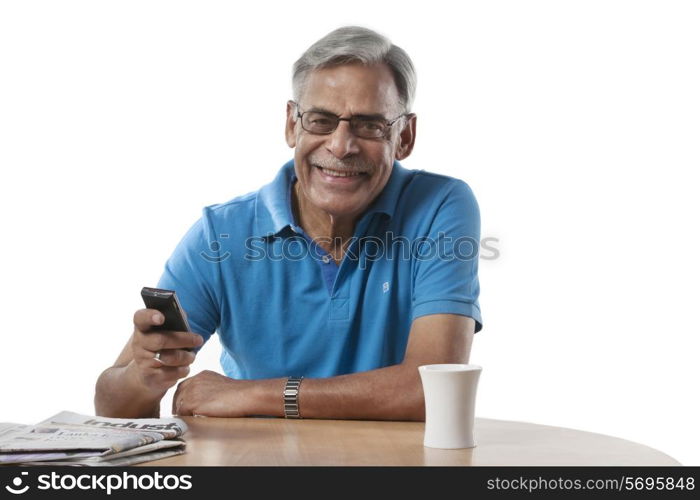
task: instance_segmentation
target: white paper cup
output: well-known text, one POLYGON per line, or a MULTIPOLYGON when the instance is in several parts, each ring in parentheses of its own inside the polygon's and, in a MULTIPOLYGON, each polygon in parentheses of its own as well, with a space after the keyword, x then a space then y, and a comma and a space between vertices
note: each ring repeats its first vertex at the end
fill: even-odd
POLYGON ((482 369, 479 365, 455 364, 435 364, 418 367, 424 392, 426 416, 424 440, 424 446, 432 448, 450 449, 471 448, 475 446, 474 431, 475 404, 478 381, 482 369))

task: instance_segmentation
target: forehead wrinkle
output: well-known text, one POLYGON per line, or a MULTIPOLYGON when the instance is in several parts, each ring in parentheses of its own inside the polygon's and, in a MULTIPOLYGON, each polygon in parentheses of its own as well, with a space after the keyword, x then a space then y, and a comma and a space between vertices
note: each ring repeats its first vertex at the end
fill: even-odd
POLYGON ((383 78, 381 74, 365 79, 350 68, 340 67, 323 69, 312 72, 307 79, 304 91, 299 101, 307 103, 307 107, 302 106, 303 111, 312 110, 332 113, 342 117, 352 115, 379 116, 388 117, 396 109, 400 108, 398 93, 395 87, 392 74, 391 79, 383 78))
POLYGON ((304 111, 309 112, 315 112, 329 114, 337 115, 338 114, 329 109, 325 108, 321 106, 313 106, 306 108, 302 108, 304 111))

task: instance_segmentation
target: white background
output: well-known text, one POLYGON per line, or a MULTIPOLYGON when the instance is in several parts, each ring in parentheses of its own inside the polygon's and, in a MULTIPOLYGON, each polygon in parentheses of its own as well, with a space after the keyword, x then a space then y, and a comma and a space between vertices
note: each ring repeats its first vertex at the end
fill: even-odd
MULTIPOLYGON (((282 137, 292 62, 314 41, 342 24, 358 24, 381 31, 409 52, 418 70, 418 138, 415 152, 403 165, 459 177, 471 184, 482 209, 482 236, 498 238, 499 259, 481 262, 483 332, 477 334, 471 361, 483 365, 477 416, 570 427, 622 437, 660 449, 687 465, 700 465, 698 426, 700 257, 698 181, 700 128, 699 9, 694 1, 518 1, 458 2, 281 2, 119 1, 5 1, 0 4, 0 211, 2 218, 0 261, 2 332, 0 375, 0 421, 35 422, 64 409, 91 414, 95 379, 115 359, 132 331, 132 313, 141 306, 139 288, 157 283, 165 260, 205 205, 225 201, 266 184, 291 154, 282 137)), ((201 353, 192 372, 218 368, 219 344, 215 337, 201 353)), ((170 415, 170 392, 163 402, 163 415, 170 415)))

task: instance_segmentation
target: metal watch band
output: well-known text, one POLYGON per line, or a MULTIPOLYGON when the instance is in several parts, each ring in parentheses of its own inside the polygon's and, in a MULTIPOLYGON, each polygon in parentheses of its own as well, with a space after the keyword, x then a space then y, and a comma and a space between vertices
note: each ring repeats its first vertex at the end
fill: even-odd
POLYGON ((285 418, 295 418, 297 419, 302 418, 299 411, 299 388, 303 377, 294 377, 290 376, 287 380, 283 393, 284 405, 284 412, 285 418))

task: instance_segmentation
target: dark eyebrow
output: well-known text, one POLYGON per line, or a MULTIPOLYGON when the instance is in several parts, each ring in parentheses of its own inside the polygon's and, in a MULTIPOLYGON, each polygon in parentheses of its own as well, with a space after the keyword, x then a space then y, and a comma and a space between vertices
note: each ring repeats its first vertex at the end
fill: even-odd
POLYGON ((388 121, 388 120, 384 115, 380 114, 356 114, 358 115, 353 115, 354 117, 367 120, 371 120, 388 121))

